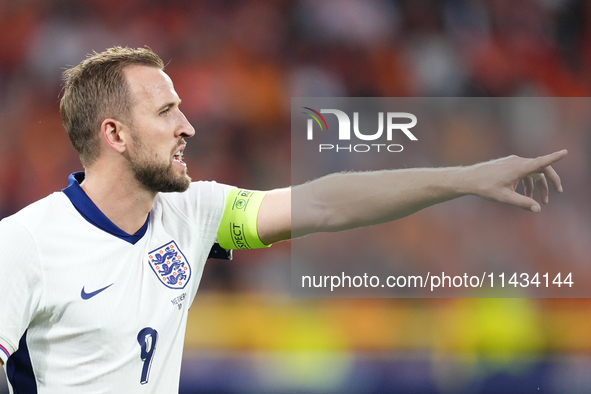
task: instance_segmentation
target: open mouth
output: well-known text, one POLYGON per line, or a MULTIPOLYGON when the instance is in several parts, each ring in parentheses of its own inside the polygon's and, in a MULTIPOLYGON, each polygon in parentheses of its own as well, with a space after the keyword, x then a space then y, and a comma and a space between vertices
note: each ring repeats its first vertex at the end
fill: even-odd
POLYGON ((174 161, 184 166, 186 166, 186 163, 182 160, 183 158, 183 151, 185 146, 183 145, 174 153, 173 157, 173 161, 174 161))

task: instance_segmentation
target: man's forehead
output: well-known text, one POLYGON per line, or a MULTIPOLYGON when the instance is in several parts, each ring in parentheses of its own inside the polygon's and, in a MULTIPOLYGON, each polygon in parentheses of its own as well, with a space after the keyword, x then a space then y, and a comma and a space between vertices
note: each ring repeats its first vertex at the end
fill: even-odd
POLYGON ((163 71, 155 67, 137 65, 126 67, 123 71, 127 81, 132 98, 142 100, 140 101, 149 100, 158 105, 160 101, 178 100, 178 97, 174 89, 172 81, 168 75, 163 71))

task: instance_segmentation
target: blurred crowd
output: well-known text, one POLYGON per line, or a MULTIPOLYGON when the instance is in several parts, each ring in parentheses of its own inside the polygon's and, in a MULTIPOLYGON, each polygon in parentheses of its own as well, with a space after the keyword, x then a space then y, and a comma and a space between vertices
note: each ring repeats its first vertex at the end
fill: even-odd
MULTIPOLYGON (((197 132, 184 151, 192 179, 211 180, 253 189, 266 189, 290 185, 290 97, 537 96, 585 97, 591 94, 591 2, 584 0, 205 0, 0 0, 0 218, 10 215, 26 205, 66 186, 69 173, 82 169, 62 127, 58 109, 62 70, 83 60, 88 53, 114 46, 149 47, 161 56, 183 102, 181 108, 197 132)), ((567 129, 554 120, 555 129, 548 129, 544 112, 526 135, 479 129, 467 120, 442 125, 438 145, 422 145, 423 155, 437 158, 433 165, 469 164, 503 154, 536 155, 568 147, 570 156, 559 165, 567 194, 551 216, 552 223, 563 230, 561 239, 553 239, 544 228, 548 223, 532 217, 525 220, 497 210, 483 211, 480 218, 462 216, 462 206, 452 203, 447 209, 403 223, 393 229, 397 241, 381 240, 387 248, 396 247, 398 255, 410 259, 436 259, 445 254, 450 260, 480 222, 491 224, 482 230, 514 250, 519 250, 498 220, 499 216, 527 235, 532 248, 523 253, 528 258, 548 265, 562 257, 588 264, 591 210, 588 198, 591 181, 591 125, 584 99, 561 111, 570 123, 567 129), (559 256, 567 242, 569 255, 559 256), (450 230, 450 218, 458 224, 450 230)), ((289 292, 289 243, 283 243, 265 251, 236 253, 238 263, 217 262, 207 266, 202 290, 289 292)), ((487 245, 473 244, 464 251, 471 258, 488 258, 499 251, 487 245)))
MULTIPOLYGON (((163 58, 183 102, 182 109, 197 131, 186 152, 191 176, 260 190, 290 184, 290 97, 353 96, 587 96, 591 90, 591 3, 583 0, 325 0, 321 1, 153 0, 0 0, 0 212, 0 218, 66 185, 66 176, 81 166, 62 128, 58 110, 61 71, 81 61, 89 53, 115 45, 152 48, 163 58)), ((441 164, 468 164, 457 159, 482 160, 490 158, 477 153, 491 153, 475 134, 450 126, 444 131, 459 151, 445 151, 450 160, 441 164)), ((589 135, 582 133, 561 135, 565 146, 573 145, 579 149, 569 161, 580 177, 588 179, 589 135)), ((485 135, 487 141, 522 154, 540 154, 527 142, 515 144, 507 134, 485 135)), ((221 263, 218 268, 228 288, 245 280, 229 280, 236 268, 221 263)), ((256 252, 244 258, 258 260, 256 252)))

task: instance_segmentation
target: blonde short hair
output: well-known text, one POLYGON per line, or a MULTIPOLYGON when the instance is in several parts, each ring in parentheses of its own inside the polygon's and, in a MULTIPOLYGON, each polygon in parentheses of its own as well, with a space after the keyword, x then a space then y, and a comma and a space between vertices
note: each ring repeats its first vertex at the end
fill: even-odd
POLYGON ((162 59, 150 49, 143 48, 114 47, 100 53, 94 52, 78 65, 66 70, 63 74, 63 93, 60 103, 60 111, 64 126, 73 145, 79 154, 81 162, 84 167, 90 166, 99 156, 99 132, 102 122, 107 118, 113 118, 129 124, 132 122, 131 113, 131 100, 129 96, 129 90, 123 72, 124 68, 133 65, 144 65, 164 69, 164 65, 162 59))

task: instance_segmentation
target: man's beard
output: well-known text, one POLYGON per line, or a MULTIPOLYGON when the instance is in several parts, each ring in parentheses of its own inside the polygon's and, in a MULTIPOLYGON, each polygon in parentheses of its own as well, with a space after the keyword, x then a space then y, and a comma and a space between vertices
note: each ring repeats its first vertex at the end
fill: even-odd
POLYGON ((146 190, 154 192, 183 192, 187 190, 191 182, 191 178, 186 174, 186 170, 180 175, 175 174, 172 161, 168 164, 164 163, 158 163, 150 159, 149 154, 147 154, 140 141, 136 139, 136 148, 139 154, 130 160, 130 168, 135 178, 146 190))

